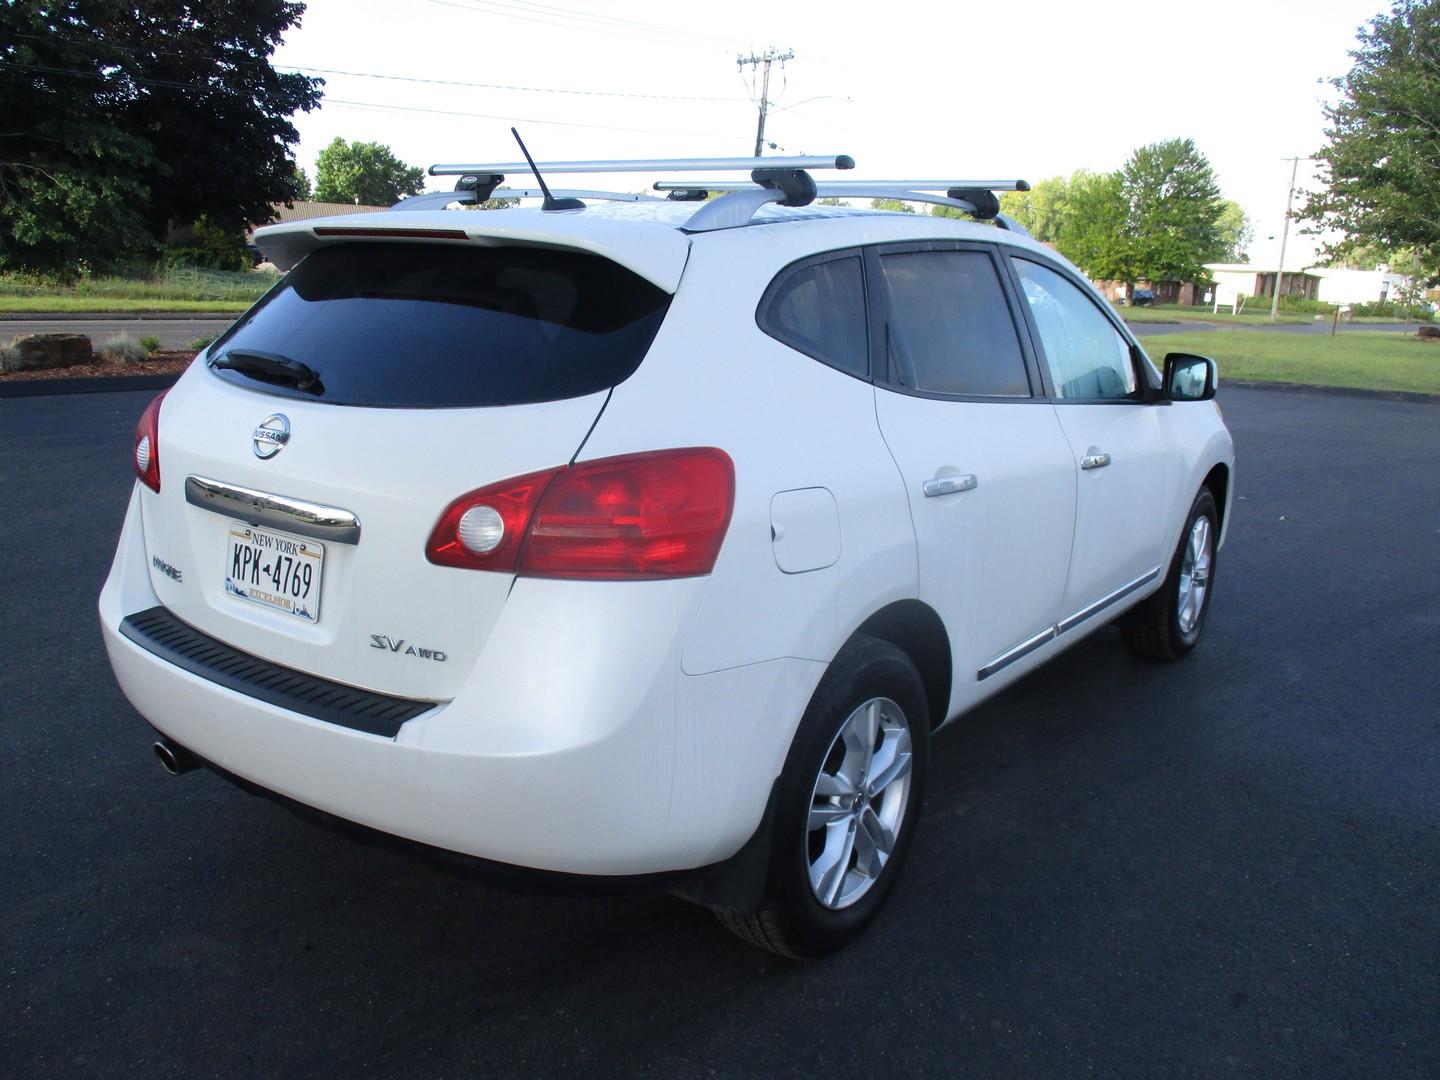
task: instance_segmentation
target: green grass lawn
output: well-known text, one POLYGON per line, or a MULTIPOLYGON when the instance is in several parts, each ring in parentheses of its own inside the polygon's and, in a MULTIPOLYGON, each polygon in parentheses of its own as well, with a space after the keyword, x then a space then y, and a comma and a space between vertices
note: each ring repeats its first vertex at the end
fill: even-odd
MULTIPOLYGON (((1160 322, 1195 321, 1237 326, 1267 324, 1271 321, 1268 304, 1262 308, 1248 306, 1238 315, 1234 315, 1224 308, 1216 314, 1208 307, 1169 305, 1158 305, 1143 308, 1123 307, 1117 309, 1127 323, 1137 325, 1160 322)), ((1288 323, 1307 323, 1316 320, 1313 314, 1293 312, 1281 312, 1277 321, 1288 323)))
POLYGON ((112 298, 94 298, 70 296, 53 296, 21 297, 0 295, 0 313, 113 313, 136 312, 203 312, 239 313, 249 308, 251 302, 112 298))
POLYGON ((1167 352, 1191 352, 1212 357, 1218 363, 1222 388, 1227 378, 1381 390, 1409 391, 1440 395, 1440 344, 1392 332, 1351 332, 1335 336, 1237 331, 1222 334, 1213 332, 1144 336, 1143 327, 1136 330, 1147 352, 1160 365, 1167 352))
POLYGON ((147 278, 85 278, 73 284, 63 285, 22 275, 0 275, 0 312, 26 312, 241 311, 247 308, 279 279, 276 273, 253 271, 226 272, 181 268, 147 278))

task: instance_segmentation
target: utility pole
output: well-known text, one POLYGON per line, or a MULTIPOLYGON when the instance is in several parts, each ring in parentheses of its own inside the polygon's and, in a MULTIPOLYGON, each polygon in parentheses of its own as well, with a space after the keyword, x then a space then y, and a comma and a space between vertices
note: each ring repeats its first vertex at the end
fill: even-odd
POLYGON ((1287 199, 1287 205, 1282 230, 1282 239, 1272 300, 1271 321, 1277 321, 1287 241, 1299 160, 1312 160, 1296 156, 1287 160, 1292 160, 1292 174, 1287 199))
POLYGON ((768 91, 771 65, 777 62, 782 65, 794 57, 793 50, 787 50, 782 53, 772 46, 759 56, 753 52, 748 57, 737 53, 737 68, 743 71, 744 65, 759 68, 763 65, 762 90, 759 101, 759 115, 754 156, 760 157, 763 151, 766 116, 769 104, 768 91))

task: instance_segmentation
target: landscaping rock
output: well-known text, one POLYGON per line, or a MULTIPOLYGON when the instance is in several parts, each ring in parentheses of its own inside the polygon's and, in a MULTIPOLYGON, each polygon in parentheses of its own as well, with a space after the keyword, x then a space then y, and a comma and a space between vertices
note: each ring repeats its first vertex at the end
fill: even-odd
POLYGON ((1428 325, 1422 325, 1417 328, 1417 337, 1421 339, 1440 340, 1440 327, 1428 325))
POLYGON ((15 336, 13 346, 19 358, 18 370, 43 370, 91 363, 93 359, 92 345, 88 336, 78 334, 42 333, 15 336))

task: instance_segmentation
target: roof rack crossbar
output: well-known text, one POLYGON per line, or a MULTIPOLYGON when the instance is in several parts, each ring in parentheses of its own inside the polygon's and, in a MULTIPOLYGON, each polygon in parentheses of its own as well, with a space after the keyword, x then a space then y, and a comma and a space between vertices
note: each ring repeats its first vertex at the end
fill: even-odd
MULTIPOLYGON (((822 195, 827 194, 827 189, 838 186, 861 188, 878 196, 905 191, 944 191, 973 189, 1001 192, 1030 190, 1030 185, 1023 179, 1001 180, 973 180, 961 179, 939 180, 855 180, 845 179, 816 181, 822 195)), ((692 180, 684 181, 658 181, 653 185, 656 190, 668 191, 672 190, 699 189, 727 191, 745 189, 751 185, 742 180, 729 179, 709 181, 692 180)))
MULTIPOLYGON (((536 163, 544 174, 579 173, 658 172, 751 171, 759 166, 765 169, 823 169, 846 170, 855 168, 853 157, 841 155, 805 155, 781 157, 707 158, 596 160, 536 163)), ((427 170, 431 176, 482 174, 529 173, 530 167, 525 161, 493 164, 434 164, 427 170)))

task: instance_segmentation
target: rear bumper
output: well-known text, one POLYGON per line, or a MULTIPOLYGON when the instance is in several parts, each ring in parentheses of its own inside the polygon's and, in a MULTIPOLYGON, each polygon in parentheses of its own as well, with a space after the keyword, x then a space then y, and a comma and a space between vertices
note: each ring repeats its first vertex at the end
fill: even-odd
POLYGON ((824 666, 811 661, 780 659, 701 676, 684 676, 679 661, 706 583, 702 580, 616 584, 519 580, 476 666, 458 696, 407 722, 393 739, 333 725, 221 686, 143 649, 119 632, 124 617, 158 605, 148 574, 136 494, 99 605, 104 641, 119 684, 136 709, 159 731, 248 784, 350 822, 440 849, 517 866, 575 874, 640 875, 691 869, 727 859, 756 831, 794 730, 824 666))

